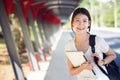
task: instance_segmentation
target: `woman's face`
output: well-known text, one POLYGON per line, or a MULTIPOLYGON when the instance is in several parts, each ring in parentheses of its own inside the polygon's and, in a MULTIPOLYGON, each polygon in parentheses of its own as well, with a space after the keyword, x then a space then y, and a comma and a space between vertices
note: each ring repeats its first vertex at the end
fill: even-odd
POLYGON ((73 29, 74 30, 76 34, 80 34, 88 31, 87 30, 88 26, 90 26, 90 22, 87 16, 81 13, 77 14, 74 18, 72 23, 73 29))

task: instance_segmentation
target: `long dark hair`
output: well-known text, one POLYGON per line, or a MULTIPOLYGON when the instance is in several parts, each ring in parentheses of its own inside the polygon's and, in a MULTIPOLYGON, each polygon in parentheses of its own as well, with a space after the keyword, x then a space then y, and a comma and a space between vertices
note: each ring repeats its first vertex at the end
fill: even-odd
MULTIPOLYGON (((78 8, 76 9, 75 9, 72 15, 71 22, 71 26, 72 28, 72 23, 74 18, 77 14, 81 13, 87 16, 90 22, 90 26, 88 28, 90 33, 91 25, 91 18, 90 14, 88 10, 84 8, 78 8)), ((72 29, 73 31, 73 28, 72 29)))

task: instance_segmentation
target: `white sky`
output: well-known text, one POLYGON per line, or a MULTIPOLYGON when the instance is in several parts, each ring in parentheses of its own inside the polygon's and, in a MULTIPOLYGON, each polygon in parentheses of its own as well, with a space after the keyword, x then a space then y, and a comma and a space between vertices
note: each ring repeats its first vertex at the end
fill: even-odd
POLYGON ((112 0, 97 0, 100 2, 107 2, 112 0))

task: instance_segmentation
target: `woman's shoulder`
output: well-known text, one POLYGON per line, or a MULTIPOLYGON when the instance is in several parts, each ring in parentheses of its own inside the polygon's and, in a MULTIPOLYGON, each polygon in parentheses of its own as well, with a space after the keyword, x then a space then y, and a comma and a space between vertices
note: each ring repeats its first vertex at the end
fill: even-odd
POLYGON ((68 40, 65 45, 65 50, 71 49, 72 46, 73 48, 74 42, 74 38, 69 40, 68 40))
POLYGON ((65 43, 68 44, 74 41, 74 38, 70 39, 65 43))
POLYGON ((90 36, 96 35, 95 36, 95 40, 98 40, 96 41, 101 40, 102 40, 104 39, 100 36, 95 34, 90 34, 90 36))
POLYGON ((68 40, 65 45, 65 46, 69 46, 73 44, 74 40, 73 38, 69 40, 68 40))
POLYGON ((96 46, 99 46, 102 52, 106 53, 109 49, 110 48, 108 44, 104 38, 97 35, 96 36, 96 40, 95 38, 96 44, 96 46))
POLYGON ((97 34, 95 40, 98 42, 105 42, 104 38, 98 35, 97 34))
MULTIPOLYGON (((99 36, 100 35, 95 35, 95 43, 100 44, 102 44, 106 42, 103 37, 99 36)), ((93 35, 92 33, 91 35, 93 35)))
POLYGON ((103 40, 103 38, 101 36, 97 35, 96 36, 96 40, 103 40))

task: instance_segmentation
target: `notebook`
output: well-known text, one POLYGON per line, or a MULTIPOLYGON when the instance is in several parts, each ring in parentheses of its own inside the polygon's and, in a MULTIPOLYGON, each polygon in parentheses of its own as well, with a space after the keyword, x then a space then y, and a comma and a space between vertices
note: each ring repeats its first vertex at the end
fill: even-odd
MULTIPOLYGON (((75 67, 77 67, 84 63, 84 62, 88 60, 86 59, 83 52, 81 51, 68 51, 67 50, 66 55, 73 65, 75 67)), ((82 73, 81 71, 79 75, 87 77, 95 77, 95 74, 93 70, 83 70, 82 73)))
POLYGON ((73 51, 67 51, 66 54, 69 59, 75 68, 76 67, 77 67, 84 63, 86 60, 85 56, 84 58, 84 54, 81 50, 81 52, 73 51))

